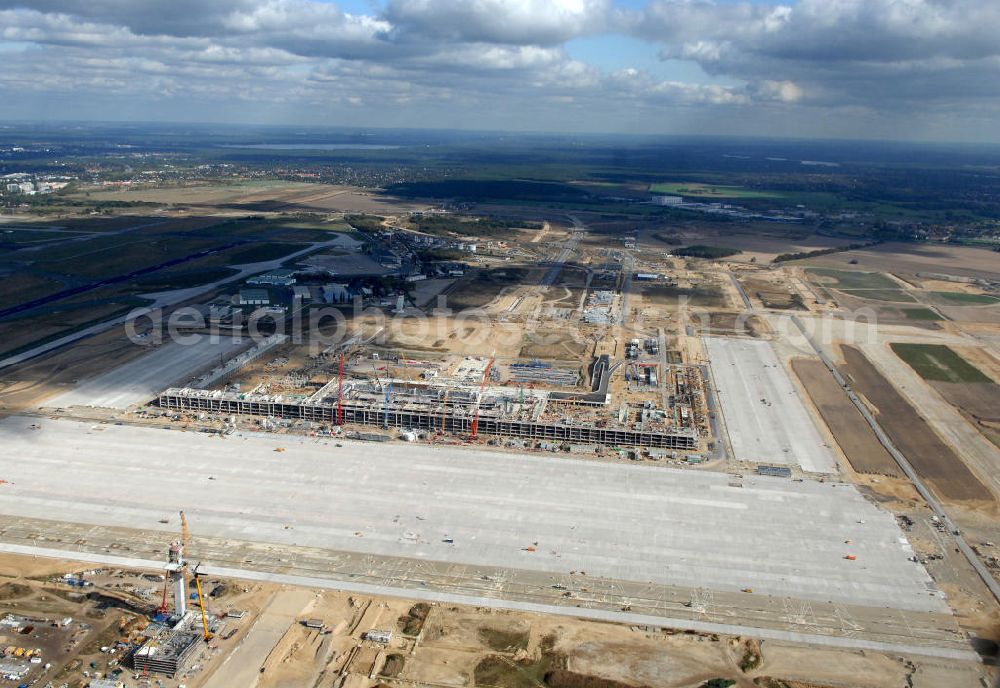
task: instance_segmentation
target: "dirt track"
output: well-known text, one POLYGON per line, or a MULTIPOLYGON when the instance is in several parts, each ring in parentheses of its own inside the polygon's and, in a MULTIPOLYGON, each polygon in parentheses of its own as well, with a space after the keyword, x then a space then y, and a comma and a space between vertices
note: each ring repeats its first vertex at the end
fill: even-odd
POLYGON ((861 415, 848 398, 822 362, 815 360, 798 359, 792 362, 792 367, 839 445, 855 470, 860 473, 878 474, 897 477, 902 475, 893 459, 879 442, 861 415))
POLYGON ((975 476, 949 446, 940 439, 917 412, 878 371, 858 349, 850 346, 842 346, 843 355, 846 365, 840 370, 855 388, 877 412, 878 420, 895 445, 907 458, 917 472, 930 483, 937 494, 946 500, 992 502, 992 494, 975 476))

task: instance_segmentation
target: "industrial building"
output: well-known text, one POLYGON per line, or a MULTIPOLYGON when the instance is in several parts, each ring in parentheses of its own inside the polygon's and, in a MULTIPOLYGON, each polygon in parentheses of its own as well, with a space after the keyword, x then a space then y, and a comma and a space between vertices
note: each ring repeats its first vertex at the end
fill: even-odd
POLYGON ((250 285, 261 286, 279 286, 288 287, 296 284, 295 270, 289 269, 280 269, 258 275, 247 279, 246 283, 250 285))
POLYGON ((265 306, 271 303, 270 295, 267 289, 253 288, 244 288, 239 291, 238 300, 240 306, 256 306, 261 305, 265 306))
POLYGON ((311 395, 280 395, 173 388, 160 393, 156 403, 163 409, 303 420, 333 425, 356 424, 441 433, 512 437, 563 442, 682 449, 697 449, 699 435, 695 428, 676 426, 667 418, 649 418, 637 423, 589 422, 570 418, 567 409, 576 406, 603 406, 607 404, 610 367, 605 356, 595 366, 593 391, 586 393, 567 393, 536 390, 484 390, 469 386, 447 386, 443 384, 397 380, 367 382, 333 380, 311 395))
POLYGON ((149 639, 132 653, 131 658, 132 665, 135 670, 146 673, 160 673, 172 676, 182 669, 195 651, 202 638, 199 633, 191 631, 173 631, 159 638, 149 639))

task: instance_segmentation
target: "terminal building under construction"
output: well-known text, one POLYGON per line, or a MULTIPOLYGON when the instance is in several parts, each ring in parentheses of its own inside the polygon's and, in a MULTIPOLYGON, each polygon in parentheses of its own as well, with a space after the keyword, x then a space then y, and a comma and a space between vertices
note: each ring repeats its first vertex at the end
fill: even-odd
POLYGON ((345 381, 342 386, 335 379, 310 395, 269 395, 232 391, 170 388, 160 394, 156 403, 163 409, 185 412, 256 416, 300 420, 333 425, 367 425, 444 434, 511 437, 542 441, 691 450, 697 448, 699 436, 696 428, 676 426, 665 417, 655 417, 645 411, 633 420, 603 417, 597 408, 606 408, 608 401, 606 374, 597 378, 594 390, 588 393, 572 394, 534 390, 493 389, 485 392, 471 387, 389 380, 374 382, 345 381))

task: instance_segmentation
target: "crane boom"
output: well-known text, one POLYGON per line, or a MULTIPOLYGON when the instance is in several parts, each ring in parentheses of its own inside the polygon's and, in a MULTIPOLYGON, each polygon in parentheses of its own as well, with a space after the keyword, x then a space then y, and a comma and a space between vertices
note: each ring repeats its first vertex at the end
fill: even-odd
POLYGON ((181 533, 182 556, 187 554, 188 545, 190 540, 190 533, 184 511, 180 511, 181 533))
POLYGON ((200 577, 199 568, 201 564, 200 563, 194 567, 193 576, 196 584, 199 606, 200 606, 203 625, 203 637, 206 642, 210 641, 213 637, 208 627, 207 616, 205 609, 205 604, 200 583, 200 577))
POLYGON ((344 354, 342 352, 340 359, 338 377, 337 415, 337 422, 338 426, 343 426, 343 410, 342 406, 343 388, 343 377, 345 358, 344 354))
POLYGON ((491 357, 484 370, 483 377, 476 402, 471 429, 471 438, 476 439, 478 435, 479 414, 481 401, 488 381, 491 370, 495 360, 495 351, 491 357))

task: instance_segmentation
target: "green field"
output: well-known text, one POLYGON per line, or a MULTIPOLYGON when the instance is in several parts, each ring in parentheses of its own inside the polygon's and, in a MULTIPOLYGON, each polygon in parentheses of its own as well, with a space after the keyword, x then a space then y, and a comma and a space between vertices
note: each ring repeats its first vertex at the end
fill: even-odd
POLYGON ((949 347, 942 345, 903 343, 892 343, 890 345, 895 354, 909 365, 925 380, 945 382, 990 383, 991 379, 966 361, 949 347))
POLYGON ((905 308, 901 311, 907 319, 921 321, 939 321, 943 319, 934 311, 928 308, 905 308))
POLYGON ((290 254, 308 247, 309 245, 284 243, 263 243, 237 251, 229 256, 230 265, 237 265, 276 260, 290 254))
POLYGON ((208 267, 192 270, 160 271, 140 278, 137 283, 143 290, 162 290, 186 288, 206 284, 225 279, 237 274, 236 270, 223 267, 208 267))
POLYGON ((904 303, 915 302, 915 299, 911 297, 908 293, 900 289, 841 289, 840 291, 851 296, 862 299, 887 302, 904 303))
POLYGON ((988 295, 980 294, 974 294, 959 292, 935 292, 930 293, 935 297, 950 304, 961 305, 990 305, 1000 303, 1000 298, 988 295))
POLYGON ((726 199, 773 199, 784 198, 784 194, 775 192, 761 191, 733 185, 714 185, 690 182, 664 182, 650 185, 649 189, 652 194, 676 195, 699 198, 726 199))
POLYGON ((834 279, 838 282, 833 286, 838 289, 845 290, 851 289, 855 290, 862 289, 880 289, 899 290, 899 285, 894 281, 881 273, 873 272, 839 270, 835 269, 808 267, 807 271, 814 275, 834 279))

